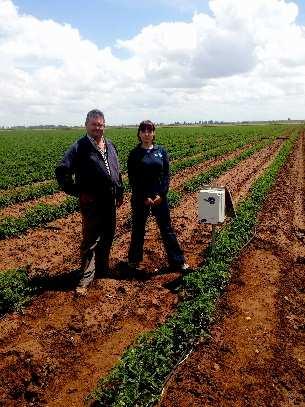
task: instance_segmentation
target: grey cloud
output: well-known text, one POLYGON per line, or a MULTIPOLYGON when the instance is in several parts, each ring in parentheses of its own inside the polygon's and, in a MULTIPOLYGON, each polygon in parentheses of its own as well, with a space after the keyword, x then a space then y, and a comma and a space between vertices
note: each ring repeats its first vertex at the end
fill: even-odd
POLYGON ((250 37, 245 34, 232 32, 225 35, 219 35, 217 34, 207 42, 202 42, 199 46, 191 62, 191 72, 200 78, 214 78, 231 76, 247 72, 254 68, 257 62, 255 55, 255 46, 250 37))
POLYGON ((250 37, 244 36, 243 40, 238 41, 238 34, 233 34, 229 35, 216 35, 208 41, 202 41, 195 50, 187 52, 170 52, 165 56, 160 57, 153 65, 147 63, 144 69, 145 75, 145 79, 151 86, 156 87, 191 88, 204 86, 205 82, 210 79, 233 76, 239 74, 248 72, 255 68, 257 61, 255 54, 255 47, 250 37))

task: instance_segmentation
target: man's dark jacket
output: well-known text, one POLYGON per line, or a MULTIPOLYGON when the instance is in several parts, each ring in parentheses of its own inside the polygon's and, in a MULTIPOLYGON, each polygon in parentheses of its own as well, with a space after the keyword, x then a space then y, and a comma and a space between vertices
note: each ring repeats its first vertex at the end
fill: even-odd
POLYGON ((110 176, 108 172, 101 154, 90 141, 87 134, 73 144, 65 154, 64 157, 55 171, 57 180, 62 189, 67 193, 74 196, 78 196, 82 192, 90 193, 97 198, 109 200, 112 197, 118 200, 122 199, 123 191, 123 187, 116 148, 110 140, 105 139, 107 150, 108 161, 111 174, 110 176))

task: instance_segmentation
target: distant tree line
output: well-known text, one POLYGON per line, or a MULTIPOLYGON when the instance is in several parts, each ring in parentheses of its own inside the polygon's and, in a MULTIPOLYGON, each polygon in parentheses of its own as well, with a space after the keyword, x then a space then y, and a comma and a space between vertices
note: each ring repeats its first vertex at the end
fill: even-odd
MULTIPOLYGON (((260 124, 291 123, 304 123, 305 120, 293 120, 289 118, 287 120, 283 120, 249 121, 229 121, 207 120, 201 120, 192 122, 190 121, 176 121, 171 123, 167 123, 161 122, 155 124, 158 126, 191 126, 222 125, 229 125, 256 124, 260 124)), ((56 125, 32 125, 30 126, 0 126, 0 130, 4 130, 29 129, 67 129, 65 130, 82 128, 84 126, 78 126, 56 125)), ((110 127, 122 128, 137 127, 139 124, 122 124, 120 125, 107 126, 110 127)))

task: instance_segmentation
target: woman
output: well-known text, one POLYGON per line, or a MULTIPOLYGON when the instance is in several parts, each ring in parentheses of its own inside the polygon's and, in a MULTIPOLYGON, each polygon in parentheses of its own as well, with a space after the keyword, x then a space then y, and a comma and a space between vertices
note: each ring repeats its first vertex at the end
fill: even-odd
POLYGON ((140 123, 137 134, 139 143, 130 153, 128 159, 128 174, 129 180, 132 190, 131 204, 132 210, 132 227, 131 242, 128 257, 130 268, 137 268, 143 257, 143 248, 146 222, 150 213, 155 216, 157 222, 160 229, 162 239, 167 255, 170 268, 182 271, 190 268, 185 262, 183 253, 178 243, 175 233, 172 228, 171 223, 167 197, 169 186, 169 163, 166 150, 162 147, 154 144, 155 136, 155 126, 151 121, 147 120, 140 123))

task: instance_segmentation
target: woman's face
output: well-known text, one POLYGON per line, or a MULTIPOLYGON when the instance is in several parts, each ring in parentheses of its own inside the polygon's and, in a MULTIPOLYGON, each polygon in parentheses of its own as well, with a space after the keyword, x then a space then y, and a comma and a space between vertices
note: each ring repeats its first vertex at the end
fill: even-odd
POLYGON ((145 129, 140 131, 139 136, 141 140, 142 144, 147 144, 145 145, 152 144, 153 144, 154 136, 154 131, 150 128, 145 128, 145 129))

